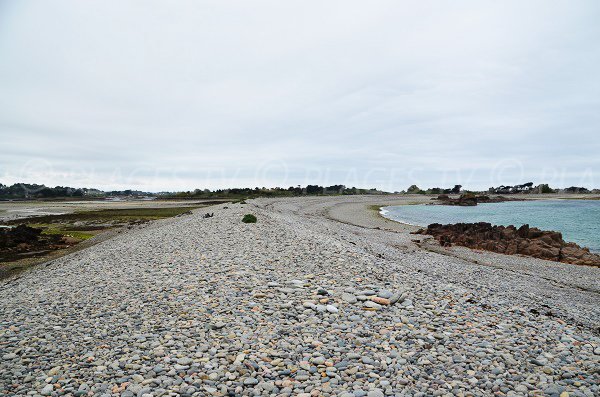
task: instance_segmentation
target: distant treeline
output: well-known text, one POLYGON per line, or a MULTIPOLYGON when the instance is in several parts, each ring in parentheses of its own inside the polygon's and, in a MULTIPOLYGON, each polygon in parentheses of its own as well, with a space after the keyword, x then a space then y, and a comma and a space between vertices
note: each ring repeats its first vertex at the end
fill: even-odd
MULTIPOLYGON (((491 194, 507 195, 512 194, 545 194, 550 193, 573 194, 600 193, 599 189, 590 190, 584 187, 578 187, 574 186, 562 189, 556 189, 552 188, 547 184, 541 184, 534 186, 533 182, 528 182, 526 183, 512 186, 508 185, 503 185, 496 187, 490 187, 487 192, 491 194)), ((456 185, 452 188, 440 188, 436 187, 427 189, 422 189, 415 185, 411 185, 406 191, 400 193, 417 194, 449 194, 472 193, 486 193, 484 192, 479 192, 466 190, 462 190, 462 185, 456 185)))
POLYGON ((532 181, 521 185, 508 186, 502 185, 498 187, 492 187, 488 189, 488 193, 501 194, 520 194, 535 193, 539 194, 556 193, 577 194, 598 193, 598 189, 590 190, 584 187, 579 187, 573 186, 562 189, 551 188, 548 184, 540 184, 535 187, 532 181))
POLYGON ((239 188, 211 190, 207 189, 197 189, 192 191, 151 193, 133 190, 113 191, 106 192, 97 189, 64 187, 60 186, 48 187, 44 185, 19 183, 8 186, 0 183, 0 199, 8 200, 19 199, 46 199, 69 198, 95 198, 118 197, 149 197, 172 198, 242 198, 312 195, 323 195, 340 194, 344 195, 361 194, 385 194, 375 189, 361 189, 354 187, 348 188, 343 185, 322 186, 318 185, 309 185, 305 187, 271 188, 239 188))
MULTIPOLYGON (((19 183, 8 186, 0 183, 0 200, 37 199, 94 198, 126 197, 135 198, 147 197, 166 198, 190 198, 194 199, 201 198, 229 198, 236 199, 256 197, 276 197, 310 195, 346 195, 369 194, 389 194, 375 189, 349 188, 343 185, 322 186, 318 185, 296 186, 285 188, 278 187, 270 188, 265 187, 220 189, 213 190, 205 189, 196 189, 192 191, 151 193, 134 190, 110 191, 102 191, 97 189, 64 187, 60 186, 52 187, 36 184, 19 183)), ((586 188, 573 186, 565 189, 554 189, 545 184, 534 186, 532 181, 521 185, 492 187, 486 193, 503 195, 512 194, 543 193, 600 193, 598 189, 590 190, 586 188)), ((438 194, 485 193, 462 190, 462 185, 456 185, 452 188, 437 188, 421 189, 416 185, 412 185, 405 191, 398 193, 417 194, 438 194)))
POLYGON ((423 190, 416 185, 412 185, 407 189, 406 193, 409 194, 457 194, 461 193, 462 185, 456 185, 452 188, 446 188, 448 189, 436 187, 423 190))
POLYGON ((58 186, 53 188, 44 185, 32 184, 21 184, 23 183, 7 186, 0 183, 0 198, 9 199, 36 198, 47 198, 70 197, 83 197, 87 189, 75 188, 58 186))
POLYGON ((275 197, 290 196, 313 195, 343 195, 366 194, 386 194, 376 189, 361 189, 354 187, 348 188, 343 185, 322 186, 318 185, 307 185, 305 188, 300 186, 285 188, 278 187, 272 188, 259 187, 253 188, 237 188, 212 190, 204 189, 205 190, 198 189, 191 191, 168 194, 163 194, 163 197, 186 198, 212 198, 235 197, 275 197))
POLYGON ((146 196, 152 194, 139 191, 130 190, 105 192, 97 189, 64 187, 63 186, 49 187, 44 185, 34 184, 19 183, 8 186, 0 183, 0 199, 41 199, 64 198, 104 197, 119 196, 146 196))

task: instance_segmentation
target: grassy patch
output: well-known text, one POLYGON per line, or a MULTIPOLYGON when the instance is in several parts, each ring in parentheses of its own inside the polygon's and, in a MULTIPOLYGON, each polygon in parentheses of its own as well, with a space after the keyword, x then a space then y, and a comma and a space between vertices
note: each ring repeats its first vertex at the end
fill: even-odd
POLYGON ((80 240, 86 240, 91 238, 95 236, 95 234, 93 233, 87 233, 78 231, 74 231, 66 230, 62 232, 63 235, 74 238, 80 240))
MULTIPOLYGON (((108 209, 89 211, 81 211, 69 214, 55 215, 46 215, 27 218, 26 222, 30 224, 53 224, 58 223, 69 224, 78 222, 116 224, 123 223, 128 223, 138 221, 147 221, 171 217, 185 213, 194 209, 204 207, 200 205, 198 206, 175 207, 161 208, 142 208, 120 209, 108 209)), ((13 224, 19 224, 24 222, 24 220, 12 220, 6 223, 13 224)))
POLYGON ((7 223, 17 224, 26 223, 28 226, 43 229, 43 234, 50 235, 61 235, 71 237, 80 240, 87 240, 102 230, 113 227, 139 223, 181 215, 202 206, 187 206, 183 207, 153 208, 109 209, 90 211, 81 211, 69 214, 55 215, 46 215, 33 217, 22 220, 16 220, 10 221, 7 223))
POLYGON ((81 230, 70 230, 67 225, 63 226, 54 224, 42 224, 38 223, 36 224, 28 224, 28 226, 43 229, 42 234, 49 235, 58 235, 71 237, 80 240, 86 240, 91 238, 95 236, 101 229, 96 229, 92 231, 82 227, 83 231, 81 230), (67 228, 64 227, 67 226, 67 228))
POLYGON ((109 209, 94 211, 88 211, 75 213, 74 215, 79 215, 99 217, 128 217, 149 219, 170 217, 178 215, 194 209, 202 207, 203 206, 186 206, 184 207, 151 208, 116 209, 109 209))
POLYGON ((243 223, 256 223, 257 221, 257 219, 255 215, 251 214, 245 214, 242 220, 243 223))

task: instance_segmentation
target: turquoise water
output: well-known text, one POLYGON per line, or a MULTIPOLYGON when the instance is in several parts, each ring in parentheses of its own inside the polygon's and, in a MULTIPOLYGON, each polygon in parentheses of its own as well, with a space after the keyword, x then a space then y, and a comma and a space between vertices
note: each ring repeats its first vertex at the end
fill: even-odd
POLYGON ((386 207, 382 209, 382 215, 390 219, 406 223, 422 226, 426 226, 432 223, 439 223, 443 224, 456 223, 488 222, 495 225, 511 225, 520 226, 525 224, 545 230, 552 230, 561 232, 565 241, 571 241, 585 247, 589 247, 591 251, 600 252, 600 200, 540 200, 538 201, 526 201, 482 204, 472 207, 468 207, 437 205, 410 205, 386 207))

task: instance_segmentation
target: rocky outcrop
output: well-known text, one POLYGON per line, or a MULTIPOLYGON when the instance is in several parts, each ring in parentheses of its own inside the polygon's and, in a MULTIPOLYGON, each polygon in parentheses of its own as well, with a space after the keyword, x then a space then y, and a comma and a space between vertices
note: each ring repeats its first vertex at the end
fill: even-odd
POLYGON ((465 206, 475 206, 480 203, 496 203, 510 201, 524 201, 524 199, 510 198, 505 197, 501 196, 491 197, 487 195, 463 194, 458 198, 452 198, 447 195, 443 194, 438 196, 435 200, 437 200, 436 204, 442 205, 465 206))
POLYGON ((0 262, 5 262, 29 256, 36 255, 48 251, 68 247, 76 242, 71 239, 58 235, 50 235, 42 234, 43 229, 34 228, 24 225, 19 225, 13 228, 0 228, 0 262))
POLYGON ((20 225, 13 228, 0 228, 0 248, 13 248, 23 244, 29 244, 37 242, 42 231, 42 229, 35 228, 29 227, 25 225, 20 225))
POLYGON ((457 245, 507 254, 519 254, 554 261, 579 265, 600 266, 600 256, 590 252, 588 248, 584 248, 574 243, 564 241, 561 233, 553 231, 545 231, 525 225, 518 228, 514 226, 493 226, 489 223, 461 223, 444 225, 438 224, 431 224, 425 229, 418 230, 416 234, 432 235, 441 245, 446 247, 457 245))

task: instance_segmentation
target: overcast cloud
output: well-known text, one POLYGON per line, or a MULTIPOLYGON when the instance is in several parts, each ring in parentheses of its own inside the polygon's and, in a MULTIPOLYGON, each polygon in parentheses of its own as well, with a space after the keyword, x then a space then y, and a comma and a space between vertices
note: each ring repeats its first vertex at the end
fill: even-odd
POLYGON ((0 1, 0 183, 28 182, 108 189, 133 188, 152 191, 241 186, 285 186, 314 183, 401 190, 416 182, 421 187, 462 185, 475 189, 501 184, 550 182, 553 186, 600 186, 600 1, 585 1, 277 1, 14 1, 0 1))

